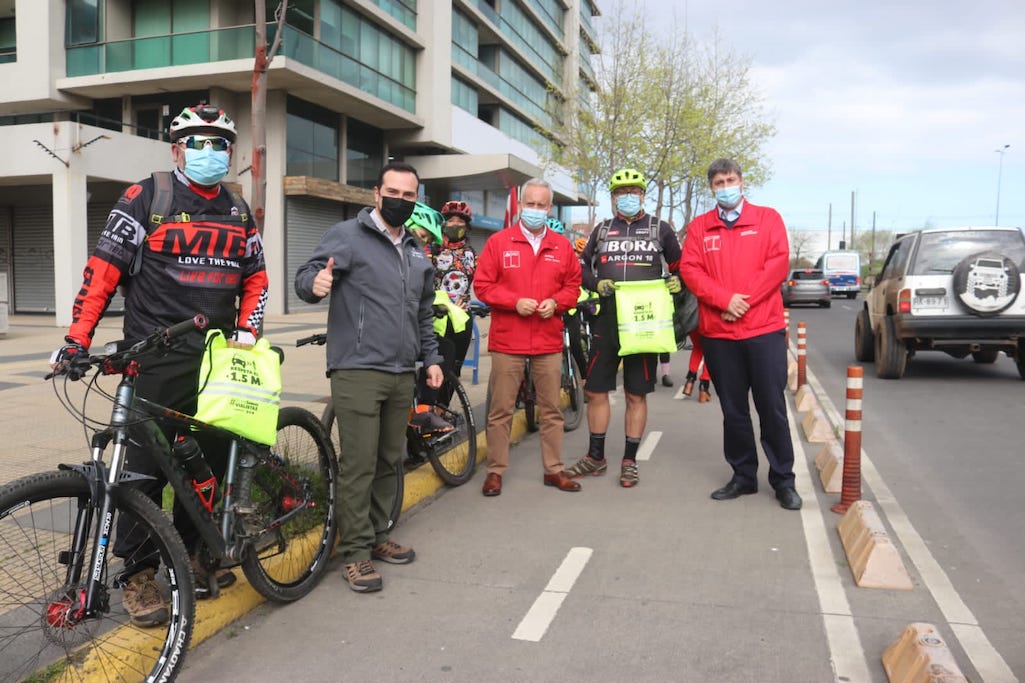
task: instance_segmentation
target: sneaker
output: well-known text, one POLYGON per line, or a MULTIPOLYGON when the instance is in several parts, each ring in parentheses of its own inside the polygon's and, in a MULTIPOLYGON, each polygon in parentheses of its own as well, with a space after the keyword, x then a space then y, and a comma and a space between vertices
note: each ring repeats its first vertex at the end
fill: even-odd
POLYGON ((363 560, 344 564, 344 568, 349 586, 353 591, 360 592, 371 592, 380 591, 384 585, 381 576, 374 568, 370 560, 363 560))
POLYGON ((446 433, 454 430, 454 426, 446 421, 427 406, 419 406, 418 410, 410 420, 409 424, 422 436, 446 433))
POLYGON ((572 478, 577 478, 586 475, 601 476, 607 473, 607 463, 605 459, 598 460, 586 455, 564 471, 572 478))
POLYGON ((623 460, 621 468, 620 483, 622 487, 629 488, 637 485, 639 481, 639 475, 637 466, 635 461, 629 460, 623 460))
POLYGON ((415 551, 411 548, 403 546, 389 539, 373 547, 371 551, 372 558, 393 564, 407 564, 412 562, 415 558, 415 551))
MULTIPOLYGON (((200 600, 207 599, 211 597, 209 574, 207 570, 198 560, 195 556, 191 556, 191 565, 194 577, 195 591, 196 598, 200 600)), ((225 569, 217 569, 214 574, 216 578, 218 589, 226 588, 236 583, 237 577, 231 570, 225 569)))
POLYGON ((123 604, 130 617, 132 625, 145 628, 155 627, 167 623, 169 616, 168 610, 155 577, 155 569, 147 568, 129 578, 123 589, 123 604))

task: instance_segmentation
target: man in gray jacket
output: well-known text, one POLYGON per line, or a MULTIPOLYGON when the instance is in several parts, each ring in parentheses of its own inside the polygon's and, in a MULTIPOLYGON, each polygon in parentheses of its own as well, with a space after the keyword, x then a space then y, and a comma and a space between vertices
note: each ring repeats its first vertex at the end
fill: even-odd
POLYGON ((405 431, 414 389, 415 362, 423 360, 430 388, 440 387, 443 377, 440 355, 433 329, 433 265, 405 226, 418 197, 419 177, 412 165, 392 161, 382 168, 374 192, 375 208, 363 208, 355 218, 334 224, 323 236, 311 259, 296 272, 295 291, 303 300, 314 304, 330 293, 327 340, 327 370, 343 449, 339 456, 338 519, 341 542, 339 547, 350 588, 361 593, 382 590, 382 580, 371 559, 402 565, 413 561, 416 553, 388 538, 388 513, 392 509, 401 459, 405 452, 405 431))

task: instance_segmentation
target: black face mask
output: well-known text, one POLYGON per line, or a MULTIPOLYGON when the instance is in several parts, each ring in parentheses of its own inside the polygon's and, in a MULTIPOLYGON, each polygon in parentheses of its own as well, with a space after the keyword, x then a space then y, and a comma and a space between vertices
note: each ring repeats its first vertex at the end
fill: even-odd
POLYGON ((443 231, 444 235, 451 241, 455 242, 462 241, 466 234, 466 227, 462 226, 444 226, 443 231))
POLYGON ((412 216, 415 206, 415 202, 406 200, 396 197, 382 197, 381 203, 380 213, 385 222, 392 227, 399 227, 404 226, 407 220, 412 216))

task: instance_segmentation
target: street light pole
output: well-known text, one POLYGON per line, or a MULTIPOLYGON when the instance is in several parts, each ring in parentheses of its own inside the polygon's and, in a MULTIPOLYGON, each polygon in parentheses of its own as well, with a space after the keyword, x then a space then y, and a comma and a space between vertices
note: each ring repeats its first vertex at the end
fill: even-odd
POLYGON ((1002 173, 1002 164, 1004 155, 1006 151, 1011 145, 1006 144, 1001 148, 994 151, 1000 155, 998 171, 998 179, 997 188, 996 205, 994 225, 999 225, 999 218, 1000 196, 1002 173))

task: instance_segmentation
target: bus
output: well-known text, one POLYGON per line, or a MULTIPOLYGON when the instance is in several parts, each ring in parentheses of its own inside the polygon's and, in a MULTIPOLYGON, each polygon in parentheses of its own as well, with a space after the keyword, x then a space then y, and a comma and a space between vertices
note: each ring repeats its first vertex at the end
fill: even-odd
POLYGON ((861 287, 861 267, 860 252, 852 250, 837 250, 835 251, 826 251, 817 261, 814 268, 822 271, 830 283, 831 295, 845 295, 849 299, 855 299, 861 287))

